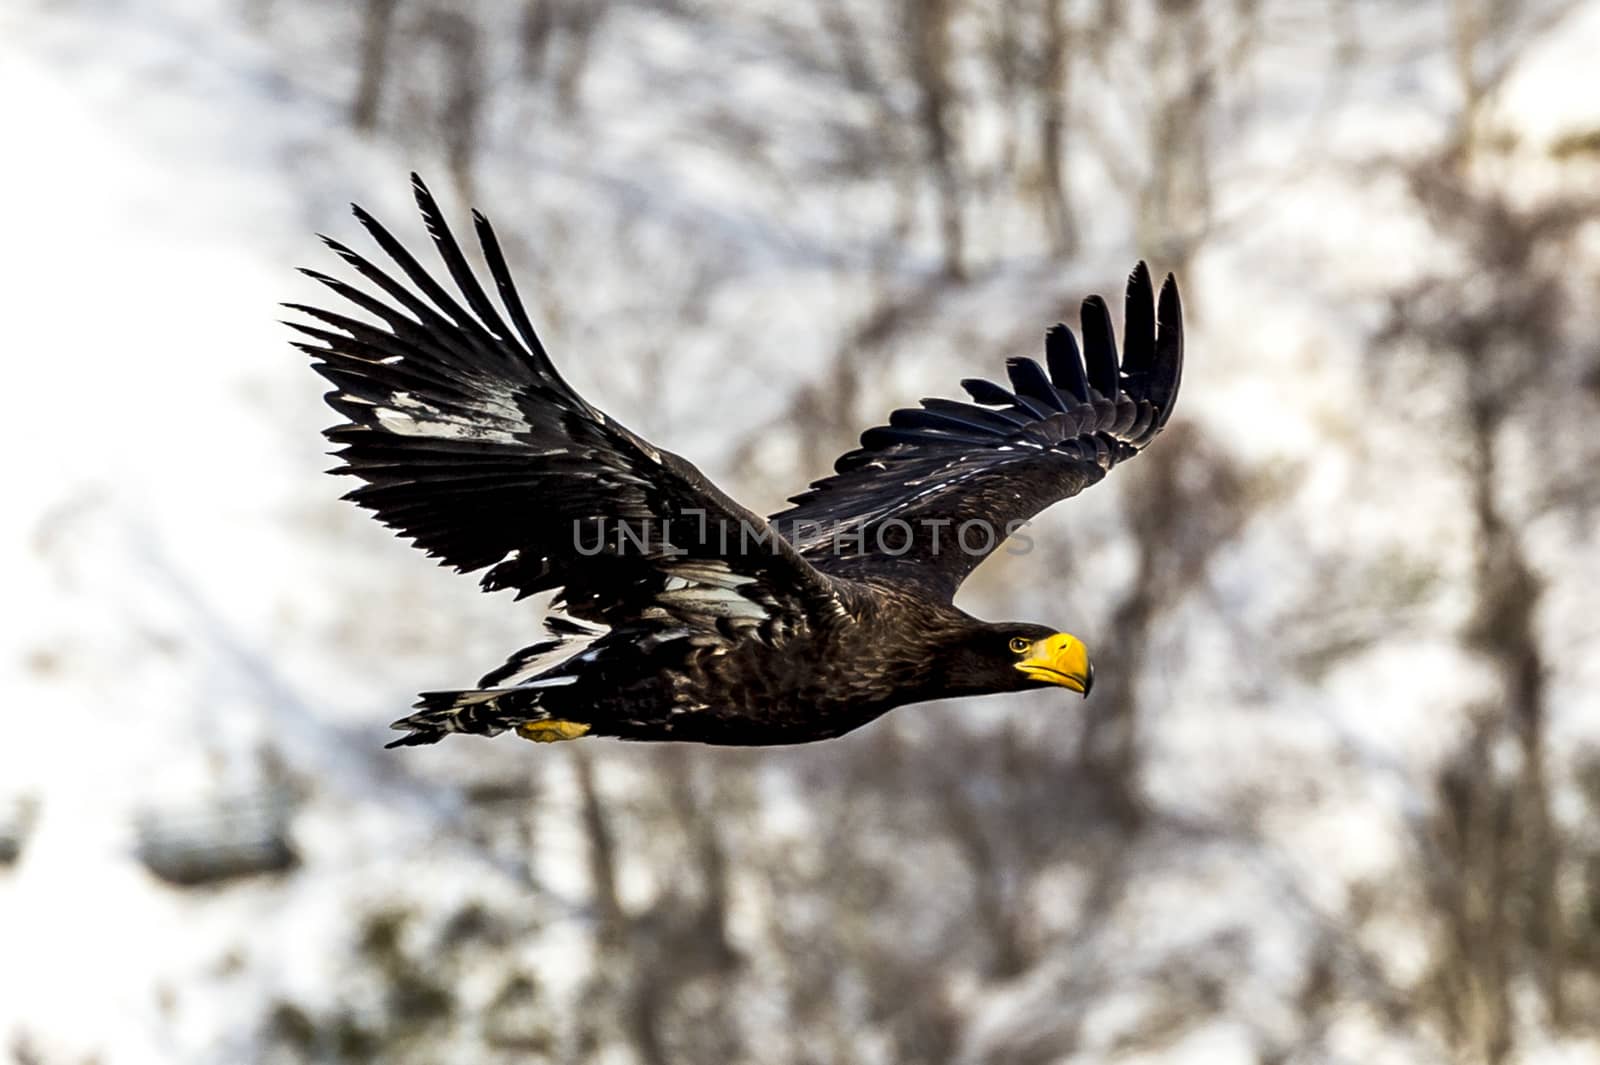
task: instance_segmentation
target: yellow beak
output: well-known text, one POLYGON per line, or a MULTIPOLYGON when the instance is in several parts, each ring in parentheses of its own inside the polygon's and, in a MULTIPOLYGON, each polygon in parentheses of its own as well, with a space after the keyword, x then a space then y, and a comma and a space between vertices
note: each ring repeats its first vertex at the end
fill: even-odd
POLYGON ((1087 696, 1093 684, 1093 668, 1085 645, 1077 637, 1064 633, 1059 633, 1034 642, 1015 667, 1035 680, 1062 686, 1087 696))

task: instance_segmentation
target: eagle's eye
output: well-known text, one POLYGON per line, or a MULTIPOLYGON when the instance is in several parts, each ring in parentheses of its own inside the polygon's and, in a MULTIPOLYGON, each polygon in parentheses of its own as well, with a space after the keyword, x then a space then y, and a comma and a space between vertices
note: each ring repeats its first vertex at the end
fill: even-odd
POLYGON ((1017 654, 1022 654, 1028 651, 1031 646, 1031 641, 1021 637, 1013 637, 1009 643, 1010 650, 1017 654))

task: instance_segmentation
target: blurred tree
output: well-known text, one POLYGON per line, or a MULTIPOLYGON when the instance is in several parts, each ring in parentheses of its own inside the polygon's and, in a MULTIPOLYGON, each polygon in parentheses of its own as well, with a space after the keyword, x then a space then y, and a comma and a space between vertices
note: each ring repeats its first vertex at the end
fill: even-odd
POLYGON ((1423 275, 1394 293, 1388 323, 1378 340, 1380 390, 1389 398, 1426 389, 1446 404, 1430 428, 1454 458, 1464 484, 1473 561, 1470 573, 1471 611, 1459 637, 1469 659, 1487 668, 1491 685, 1481 698, 1463 709, 1470 723, 1460 747, 1441 766, 1435 783, 1434 816, 1418 824, 1415 874, 1436 927, 1432 962, 1422 992, 1453 1046, 1470 1061, 1504 1062, 1537 1030, 1599 1032, 1600 1004, 1584 899, 1562 891, 1594 861, 1592 834, 1564 829, 1554 814, 1559 794, 1570 794, 1582 760, 1551 746, 1550 651, 1539 621, 1547 581, 1530 548, 1531 529, 1554 509, 1591 511, 1594 500, 1568 480, 1600 459, 1600 439, 1551 429, 1585 423, 1600 414, 1594 395, 1581 386, 1597 362, 1594 316, 1584 311, 1600 278, 1578 252, 1600 224, 1600 200, 1580 180, 1531 198, 1516 184, 1515 141, 1488 116, 1494 90, 1524 52, 1568 7, 1556 4, 1533 18, 1504 6, 1462 1, 1454 6, 1456 61, 1462 104, 1454 135, 1438 155, 1406 166, 1411 193, 1441 252, 1423 275), (1582 1007, 1574 1003, 1577 976, 1587 976, 1582 1007), (1536 990, 1536 1007, 1520 991, 1536 990))
POLYGON ((1513 1008, 1517 984, 1530 979, 1554 1028, 1593 1023, 1594 1010, 1574 1011, 1568 998, 1578 951, 1573 939, 1573 916, 1561 898, 1560 881, 1584 866, 1552 814, 1556 791, 1573 766, 1563 753, 1550 750, 1549 657, 1538 620, 1545 582, 1527 546, 1528 531, 1554 499, 1570 501, 1574 496, 1542 480, 1600 460, 1600 441, 1574 436, 1548 437, 1551 424, 1579 424, 1600 415, 1592 397, 1576 386, 1595 361, 1593 323, 1575 309, 1600 276, 1574 272, 1575 250, 1600 221, 1600 197, 1562 194, 1529 206, 1514 205, 1498 183, 1473 178, 1483 163, 1462 156, 1483 151, 1477 134, 1465 135, 1446 155, 1411 169, 1412 187, 1419 207, 1450 256, 1436 258, 1441 267, 1396 294, 1383 348, 1413 355, 1417 379, 1449 399, 1443 426, 1466 483, 1473 550, 1472 613, 1460 637, 1472 660, 1489 667, 1494 689, 1467 712, 1472 723, 1464 747, 1442 769, 1438 782, 1439 816, 1420 841, 1421 873, 1442 924, 1432 990, 1453 1040, 1476 1060, 1505 1061, 1527 1022, 1513 1008), (1550 468, 1510 462, 1512 453, 1544 456, 1552 446, 1569 453, 1550 468), (1512 750, 1514 769, 1502 757, 1512 750))

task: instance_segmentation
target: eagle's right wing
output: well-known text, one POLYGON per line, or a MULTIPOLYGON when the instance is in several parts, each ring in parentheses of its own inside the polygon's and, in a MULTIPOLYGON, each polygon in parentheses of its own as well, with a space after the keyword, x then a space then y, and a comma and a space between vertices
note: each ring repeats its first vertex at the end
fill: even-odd
POLYGON ((925 398, 920 408, 895 410, 886 424, 864 432, 860 447, 837 459, 835 474, 816 482, 771 520, 828 573, 889 575, 949 600, 969 573, 1011 533, 1042 510, 1102 479, 1113 465, 1138 453, 1154 439, 1169 419, 1180 383, 1183 357, 1182 312, 1176 283, 1169 274, 1157 301, 1147 267, 1141 261, 1130 276, 1126 291, 1124 349, 1119 361, 1110 312, 1098 295, 1083 301, 1084 356, 1066 325, 1052 327, 1046 337, 1047 370, 1031 359, 1015 357, 1007 362, 1011 390, 981 378, 962 381, 974 403, 925 398))

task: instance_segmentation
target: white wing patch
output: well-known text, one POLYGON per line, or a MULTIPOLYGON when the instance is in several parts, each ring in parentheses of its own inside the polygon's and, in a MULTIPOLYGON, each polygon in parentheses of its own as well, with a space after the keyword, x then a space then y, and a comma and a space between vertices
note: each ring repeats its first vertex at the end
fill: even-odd
POLYGON ((697 628, 712 627, 719 621, 747 624, 762 623, 773 616, 773 605, 760 594, 757 577, 734 572, 725 561, 696 559, 692 560, 664 560, 660 566, 668 575, 662 590, 653 597, 656 605, 646 610, 644 616, 659 620, 674 619, 697 628))
POLYGON ((511 403, 501 396, 483 395, 478 397, 482 409, 469 415, 440 409, 418 399, 407 391, 396 391, 388 398, 392 406, 375 406, 375 413, 380 425, 389 432, 404 436, 422 436, 446 439, 471 440, 486 440, 504 443, 516 443, 516 434, 529 428, 526 421, 511 403))
POLYGON ((747 598, 734 590, 692 585, 688 588, 657 594, 656 601, 664 606, 668 612, 675 614, 683 613, 700 614, 712 617, 741 618, 757 621, 765 620, 770 614, 761 604, 747 598))

